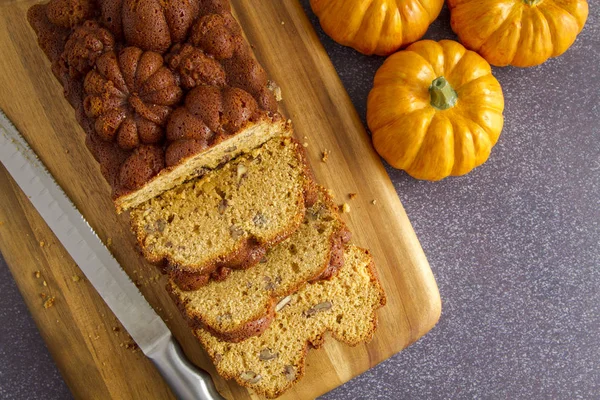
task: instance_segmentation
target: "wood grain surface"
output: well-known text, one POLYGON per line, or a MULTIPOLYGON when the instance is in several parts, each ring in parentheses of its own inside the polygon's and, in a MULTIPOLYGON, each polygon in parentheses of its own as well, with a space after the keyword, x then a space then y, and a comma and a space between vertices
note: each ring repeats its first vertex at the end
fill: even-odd
MULTIPOLYGON (((307 149, 317 180, 333 190, 339 203, 348 202, 352 211, 343 215, 353 232, 353 243, 371 249, 388 298, 388 305, 379 311, 379 329, 371 343, 352 348, 328 338, 322 350, 309 352, 307 374, 299 384, 281 398, 313 398, 330 390, 398 352, 430 330, 438 320, 441 308, 437 287, 424 254, 394 189, 329 59, 297 0, 267 1, 233 0, 235 12, 259 59, 283 91, 282 111, 293 120, 297 137, 308 144, 307 149), (327 162, 320 161, 324 150, 330 151, 327 162), (354 199, 349 199, 348 193, 358 193, 354 199)), ((131 340, 90 284, 83 279, 81 272, 4 169, 0 166, 0 248, 40 331, 75 398, 173 398, 171 393, 149 361, 131 346, 131 340), (53 307, 45 308, 44 302, 54 297, 53 307)), ((191 360, 212 374, 221 393, 229 399, 259 398, 233 383, 221 380, 164 291, 165 279, 138 255, 128 227, 127 214, 117 216, 111 203, 109 188, 84 144, 84 133, 75 122, 74 113, 62 95, 62 89, 51 73, 49 64, 37 45, 35 35, 26 22, 26 11, 36 0, 0 2, 0 106, 19 129, 56 179, 109 248, 155 309, 165 320, 180 341, 191 360)))

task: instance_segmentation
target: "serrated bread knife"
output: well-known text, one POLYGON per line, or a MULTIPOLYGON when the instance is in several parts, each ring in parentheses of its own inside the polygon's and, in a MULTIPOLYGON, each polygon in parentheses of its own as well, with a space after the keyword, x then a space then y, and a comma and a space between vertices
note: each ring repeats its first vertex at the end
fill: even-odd
POLYGON ((18 131, 4 113, 0 109, 0 160, 79 267, 146 356, 150 358, 178 398, 186 400, 197 399, 207 400, 224 399, 218 393, 210 376, 207 372, 198 369, 189 362, 167 326, 151 307, 90 226, 56 182, 18 131))

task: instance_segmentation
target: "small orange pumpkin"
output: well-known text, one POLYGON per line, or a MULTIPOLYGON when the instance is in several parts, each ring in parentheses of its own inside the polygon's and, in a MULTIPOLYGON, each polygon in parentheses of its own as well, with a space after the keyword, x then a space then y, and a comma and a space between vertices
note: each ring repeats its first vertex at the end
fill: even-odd
POLYGON ((504 102, 501 86, 492 74, 490 65, 477 53, 467 50, 457 42, 445 40, 439 42, 424 40, 415 43, 389 57, 376 73, 373 88, 369 94, 367 106, 367 119, 375 149, 393 167, 404 170, 414 178, 428 180, 439 180, 451 175, 463 175, 486 161, 502 130, 504 102))
POLYGON ((564 53, 573 43, 585 24, 588 14, 588 5, 586 0, 493 0, 489 1, 473 0, 449 0, 448 4, 451 12, 451 27, 466 47, 476 51, 493 65, 500 66, 511 65, 521 67, 527 67, 540 64, 552 57, 556 57, 564 53))
POLYGON ((311 0, 310 4, 314 12, 318 17, 324 31, 337 42, 343 45, 352 47, 363 54, 389 55, 401 47, 414 42, 424 35, 428 27, 438 16, 443 5, 443 0, 311 0))

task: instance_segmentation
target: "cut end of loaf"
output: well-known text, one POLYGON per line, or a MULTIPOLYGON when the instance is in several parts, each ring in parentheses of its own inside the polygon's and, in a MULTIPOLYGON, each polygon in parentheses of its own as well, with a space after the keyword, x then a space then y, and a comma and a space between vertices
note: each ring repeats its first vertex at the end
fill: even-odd
POLYGON ((135 207, 189 180, 199 177, 242 154, 250 152, 272 139, 280 136, 289 138, 292 134, 291 124, 281 119, 273 119, 268 116, 256 122, 252 122, 233 136, 209 148, 202 152, 185 157, 177 165, 163 169, 140 189, 133 191, 129 191, 122 189, 114 191, 114 203, 118 213, 135 207))
POLYGON ((228 379, 235 379, 238 383, 270 398, 278 397, 298 381, 304 374, 306 353, 310 347, 319 347, 323 343, 326 332, 330 332, 334 338, 349 345, 354 345, 371 340, 377 325, 376 310, 386 303, 385 295, 376 275, 372 258, 368 251, 350 245, 345 252, 345 264, 336 277, 329 281, 324 281, 306 286, 290 297, 289 302, 278 312, 268 329, 260 336, 251 338, 239 343, 227 343, 216 338, 205 330, 197 329, 195 334, 208 352, 220 374, 228 379))

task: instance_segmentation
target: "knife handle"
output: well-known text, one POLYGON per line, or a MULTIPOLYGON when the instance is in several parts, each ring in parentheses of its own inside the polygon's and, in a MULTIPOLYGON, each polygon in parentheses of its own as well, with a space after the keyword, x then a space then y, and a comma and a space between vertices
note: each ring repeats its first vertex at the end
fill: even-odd
POLYGON ((183 400, 225 400, 218 392, 209 373, 198 368, 189 362, 180 346, 171 333, 159 341, 157 344, 147 355, 155 365, 178 399, 183 400))

